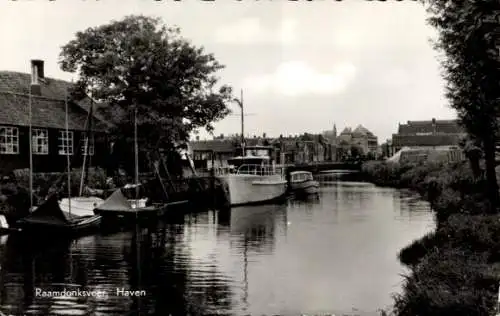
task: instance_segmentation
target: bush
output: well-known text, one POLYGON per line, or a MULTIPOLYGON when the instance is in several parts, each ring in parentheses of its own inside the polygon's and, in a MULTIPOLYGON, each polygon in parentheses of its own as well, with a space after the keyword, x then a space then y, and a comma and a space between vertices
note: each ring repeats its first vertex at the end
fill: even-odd
MULTIPOLYGON (((40 197, 45 197, 57 186, 61 186, 66 187, 67 179, 67 173, 33 173, 33 190, 36 195, 40 197)), ((88 172, 86 185, 92 188, 103 189, 106 187, 106 172, 102 169, 94 168, 90 168, 88 172)), ((14 174, 16 182, 19 186, 29 190, 29 169, 15 170, 14 174)), ((73 169, 70 174, 71 182, 71 193, 73 196, 79 194, 80 183, 81 179, 81 169, 73 169)))
MULTIPOLYGON (((439 164, 435 163, 401 164, 386 162, 368 162, 363 165, 362 170, 364 176, 375 184, 415 190, 430 202, 436 218, 436 230, 413 242, 399 252, 399 260, 413 271, 406 279, 402 294, 395 297, 394 310, 390 313, 398 316, 415 315, 489 315, 495 309, 499 278, 494 264, 500 261, 500 223, 498 215, 491 213, 492 208, 485 194, 487 184, 484 178, 475 178, 468 163, 439 164)), ((500 174, 500 167, 496 172, 500 174)))
POLYGON ((425 257, 423 262, 413 269, 412 275, 406 278, 403 294, 395 296, 394 314, 401 316, 420 315, 432 316, 436 315, 460 315, 469 316, 490 315, 495 306, 496 291, 499 279, 486 262, 486 255, 479 255, 471 251, 454 248, 435 248, 425 257))

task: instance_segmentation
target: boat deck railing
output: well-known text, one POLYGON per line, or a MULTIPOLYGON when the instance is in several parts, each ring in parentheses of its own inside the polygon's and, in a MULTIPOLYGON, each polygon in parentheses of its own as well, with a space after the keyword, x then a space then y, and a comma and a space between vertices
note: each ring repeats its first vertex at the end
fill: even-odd
POLYGON ((196 171, 199 176, 211 176, 209 175, 222 176, 232 174, 260 175, 262 176, 269 175, 274 175, 278 174, 284 176, 286 171, 286 165, 277 165, 273 166, 269 165, 251 164, 242 164, 239 168, 229 167, 217 167, 208 169, 197 169, 196 171))
POLYGON ((284 176, 284 170, 285 169, 274 166, 264 166, 260 165, 244 164, 239 167, 236 173, 238 174, 247 175, 257 175, 261 176, 280 175, 284 176))

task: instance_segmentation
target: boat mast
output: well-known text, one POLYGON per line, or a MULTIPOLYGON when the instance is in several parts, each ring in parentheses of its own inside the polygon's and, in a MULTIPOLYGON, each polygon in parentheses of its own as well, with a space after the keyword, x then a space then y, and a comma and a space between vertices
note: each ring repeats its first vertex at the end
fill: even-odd
POLYGON ((32 93, 31 88, 32 90, 32 85, 35 84, 36 80, 37 80, 34 76, 33 71, 32 70, 31 83, 31 84, 29 88, 29 106, 28 104, 29 112, 29 149, 30 147, 29 156, 29 183, 30 205, 30 212, 33 208, 33 152, 33 146, 32 141, 33 143, 32 136, 33 138, 32 131, 32 93))
POLYGON ((243 93, 243 89, 241 89, 240 94, 240 102, 239 104, 241 108, 241 142, 242 152, 242 156, 245 156, 245 146, 244 127, 244 112, 243 93))
POLYGON ((139 180, 139 173, 138 154, 138 149, 137 130, 137 106, 136 104, 134 111, 134 142, 135 162, 135 174, 136 194, 136 198, 138 198, 139 194, 139 186, 138 188, 139 180))
POLYGON ((85 177, 87 172, 86 168, 87 164, 87 157, 89 153, 89 147, 88 149, 89 142, 89 138, 90 128, 91 130, 90 124, 92 117, 93 100, 91 97, 91 102, 88 116, 87 120, 85 136, 84 145, 85 150, 83 160, 82 170, 80 183, 79 196, 83 196, 83 189, 85 177))
MULTIPOLYGON (((68 199, 68 208, 70 215, 71 213, 71 169, 70 165, 69 146, 69 136, 68 115, 68 92, 66 87, 65 92, 65 138, 62 139, 66 141, 65 147, 66 151, 67 163, 67 181, 68 189, 67 187, 68 199)), ((72 142, 71 145, 73 145, 72 142)), ((64 146, 64 141, 63 144, 64 146)))
POLYGON ((243 94, 243 89, 241 89, 240 95, 240 99, 236 98, 233 99, 239 106, 241 110, 241 138, 240 142, 241 142, 242 153, 242 157, 245 156, 245 146, 244 127, 244 113, 243 94))

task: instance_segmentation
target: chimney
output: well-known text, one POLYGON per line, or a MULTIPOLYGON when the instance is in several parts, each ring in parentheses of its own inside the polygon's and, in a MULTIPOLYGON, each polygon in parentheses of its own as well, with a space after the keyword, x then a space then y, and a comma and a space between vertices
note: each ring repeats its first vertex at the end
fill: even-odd
POLYGON ((32 95, 36 95, 40 96, 41 94, 41 87, 39 81, 39 79, 44 78, 43 60, 31 60, 31 79, 30 92, 32 95))
POLYGON ((34 70, 36 70, 36 73, 38 77, 37 80, 45 78, 44 75, 44 61, 42 60, 31 60, 32 70, 32 75, 34 75, 34 70))

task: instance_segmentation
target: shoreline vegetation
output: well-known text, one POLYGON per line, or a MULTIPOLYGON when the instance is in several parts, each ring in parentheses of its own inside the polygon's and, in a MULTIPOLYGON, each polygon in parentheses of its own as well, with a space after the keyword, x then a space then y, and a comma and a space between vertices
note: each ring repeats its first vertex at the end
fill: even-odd
MULTIPOLYGON (((158 200, 166 199, 163 187, 168 195, 167 201, 189 200, 193 206, 203 208, 209 205, 223 209, 226 205, 226 189, 220 180, 204 177, 173 177, 169 181, 163 177, 164 186, 160 185, 158 177, 150 174, 141 174, 140 181, 151 198, 158 200)), ((10 174, 0 179, 0 213, 6 216, 8 224, 12 225, 19 219, 29 214, 30 204, 29 179, 29 170, 16 170, 10 174)), ((93 195, 105 199, 115 190, 130 182, 130 176, 107 176, 105 170, 100 168, 90 168, 87 172, 83 189, 83 196, 93 195)), ((67 186, 67 174, 59 172, 53 173, 33 173, 33 205, 38 205, 47 197, 52 194, 57 194, 61 198, 67 197, 68 193, 67 186)), ((72 169, 71 174, 71 197, 79 196, 81 177, 81 169, 72 169)))
POLYGON ((365 178, 376 185, 416 191, 431 204, 437 227, 431 232, 402 249, 398 256, 400 261, 411 270, 405 277, 402 293, 394 296, 394 305, 391 311, 384 311, 381 315, 409 316, 414 315, 465 315, 469 316, 482 315, 494 315, 500 278, 500 217, 490 211, 489 202, 487 195, 487 182, 484 177, 475 177, 469 163, 442 163, 424 162, 416 164, 403 164, 392 162, 371 161, 363 164, 361 172, 365 178))

